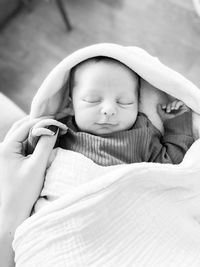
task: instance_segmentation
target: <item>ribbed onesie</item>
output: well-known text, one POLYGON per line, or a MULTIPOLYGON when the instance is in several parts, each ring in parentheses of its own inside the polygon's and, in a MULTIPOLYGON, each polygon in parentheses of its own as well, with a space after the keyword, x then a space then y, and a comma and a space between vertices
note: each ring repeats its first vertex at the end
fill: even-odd
POLYGON ((185 113, 174 118, 166 120, 164 123, 164 135, 162 135, 158 129, 152 124, 145 114, 139 113, 136 121, 134 125, 131 129, 98 136, 93 134, 79 131, 78 127, 77 127, 73 117, 69 117, 62 120, 69 128, 67 133, 63 136, 61 136, 57 145, 62 148, 81 153, 92 160, 96 163, 103 166, 108 166, 125 163, 146 162, 153 162, 179 164, 182 161, 185 154, 194 141, 192 130, 192 123, 191 112, 185 112, 185 113))

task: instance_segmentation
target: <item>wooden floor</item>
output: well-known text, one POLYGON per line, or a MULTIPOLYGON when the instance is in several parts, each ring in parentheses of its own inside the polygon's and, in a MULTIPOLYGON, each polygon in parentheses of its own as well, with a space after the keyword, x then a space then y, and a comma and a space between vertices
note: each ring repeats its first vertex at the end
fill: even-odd
POLYGON ((200 17, 197 16, 193 8, 192 0, 185 1, 181 0, 97 0, 64 0, 73 28, 70 33, 66 31, 65 26, 53 0, 49 1, 39 0, 33 0, 33 10, 30 12, 23 10, 0 32, 0 82, 1 86, 0 90, 11 98, 23 109, 27 112, 29 111, 31 100, 45 77, 54 66, 62 59, 74 50, 94 43, 103 42, 113 42, 125 45, 134 45, 142 47, 152 54, 158 56, 164 63, 178 71, 193 81, 196 85, 200 87, 200 17))

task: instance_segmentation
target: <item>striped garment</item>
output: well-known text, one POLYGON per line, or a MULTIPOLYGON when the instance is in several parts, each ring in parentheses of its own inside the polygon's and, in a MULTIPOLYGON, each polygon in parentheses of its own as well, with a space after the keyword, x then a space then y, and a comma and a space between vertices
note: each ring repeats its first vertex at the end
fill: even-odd
POLYGON ((146 162, 153 162, 179 164, 182 161, 185 154, 194 141, 192 130, 192 123, 191 112, 187 112, 172 119, 166 120, 164 124, 164 135, 162 136, 159 130, 155 128, 145 114, 139 113, 136 121, 134 125, 131 129, 117 132, 100 136, 98 136, 88 133, 79 131, 74 121, 74 117, 69 117, 62 119, 62 122, 66 124, 69 128, 67 134, 61 136, 57 144, 59 147, 81 153, 92 160, 99 165, 104 166, 108 166, 125 163, 146 162))

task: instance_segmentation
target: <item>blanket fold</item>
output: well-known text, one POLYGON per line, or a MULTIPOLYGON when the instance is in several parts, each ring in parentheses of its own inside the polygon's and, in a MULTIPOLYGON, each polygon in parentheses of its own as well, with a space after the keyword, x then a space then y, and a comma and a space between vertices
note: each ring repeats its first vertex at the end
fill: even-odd
POLYGON ((35 213, 17 228, 13 245, 15 255, 16 267, 29 267, 40 266, 51 267, 55 266, 82 267, 129 267, 195 267, 200 266, 200 164, 199 156, 200 150, 199 130, 200 92, 198 88, 180 74, 167 67, 157 59, 138 47, 125 47, 114 44, 97 44, 79 50, 70 55, 54 68, 39 89, 33 101, 30 114, 32 118, 46 115, 63 116, 67 114, 68 94, 66 83, 70 69, 77 64, 85 59, 100 55, 112 57, 125 64, 139 74, 142 78, 140 110, 150 118, 156 127, 162 131, 162 124, 156 111, 157 102, 164 102, 171 97, 175 97, 185 102, 193 110, 193 124, 196 140, 186 154, 182 162, 177 165, 153 163, 144 163, 124 164, 106 167, 100 166, 81 154, 59 148, 54 150, 55 158, 47 173, 44 186, 40 198, 35 206, 35 213))

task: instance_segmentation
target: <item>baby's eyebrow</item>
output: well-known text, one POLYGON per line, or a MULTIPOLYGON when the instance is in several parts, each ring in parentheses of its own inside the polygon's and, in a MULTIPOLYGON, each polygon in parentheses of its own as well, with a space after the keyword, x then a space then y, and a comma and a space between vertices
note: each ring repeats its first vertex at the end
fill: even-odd
POLYGON ((134 100, 135 99, 135 95, 133 94, 126 95, 122 94, 120 94, 118 98, 121 99, 133 99, 134 100))
POLYGON ((82 95, 83 98, 88 97, 86 98, 93 97, 97 97, 95 98, 100 97, 102 96, 100 94, 96 94, 92 93, 94 94, 88 93, 86 93, 82 95))
POLYGON ((86 92, 85 90, 84 94, 100 94, 101 93, 101 89, 96 88, 92 87, 86 87, 86 92))

